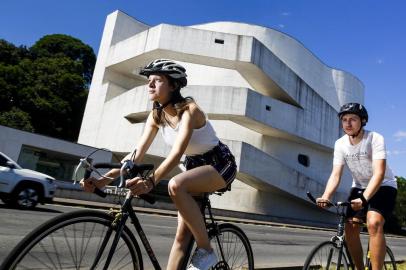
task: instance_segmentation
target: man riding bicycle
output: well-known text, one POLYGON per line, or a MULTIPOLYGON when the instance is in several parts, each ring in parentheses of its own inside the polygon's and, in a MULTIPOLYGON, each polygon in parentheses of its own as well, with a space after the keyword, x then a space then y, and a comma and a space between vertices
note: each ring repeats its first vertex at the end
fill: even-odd
POLYGON ((383 228, 385 222, 391 214, 394 208, 397 191, 397 184, 393 174, 386 161, 386 150, 383 136, 375 132, 365 130, 364 127, 368 120, 368 114, 366 109, 363 105, 356 103, 349 103, 342 106, 338 115, 340 119, 345 135, 337 140, 334 147, 334 153, 333 168, 324 193, 321 198, 317 198, 317 204, 321 207, 326 208, 331 198, 335 192, 340 182, 345 164, 347 164, 353 178, 352 188, 348 199, 352 205, 347 210, 348 223, 344 229, 349 251, 358 270, 364 270, 363 253, 360 238, 360 224, 366 221, 370 238, 369 245, 372 269, 382 269, 384 261, 386 245, 383 228))

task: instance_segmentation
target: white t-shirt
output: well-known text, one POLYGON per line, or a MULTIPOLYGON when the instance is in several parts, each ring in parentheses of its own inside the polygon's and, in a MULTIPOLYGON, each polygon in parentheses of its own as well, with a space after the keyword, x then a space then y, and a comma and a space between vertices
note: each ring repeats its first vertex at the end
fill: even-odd
MULTIPOLYGON (((386 150, 383 136, 375 132, 365 130, 362 140, 357 145, 351 145, 349 136, 345 135, 336 141, 334 149, 334 158, 333 165, 342 165, 347 164, 352 174, 353 180, 352 187, 362 188, 366 188, 373 174, 372 160, 386 159, 386 150)), ((397 184, 392 171, 386 162, 385 175, 381 186, 389 186, 397 188, 397 184)))

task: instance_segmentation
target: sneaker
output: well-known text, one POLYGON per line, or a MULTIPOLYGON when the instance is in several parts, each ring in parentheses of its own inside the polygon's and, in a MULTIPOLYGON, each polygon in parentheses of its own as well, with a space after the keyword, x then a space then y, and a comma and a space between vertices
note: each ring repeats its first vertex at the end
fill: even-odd
POLYGON ((211 267, 216 264, 217 260, 217 257, 213 250, 212 251, 208 251, 202 248, 197 248, 194 253, 192 257, 191 262, 188 267, 187 269, 190 270, 207 270, 211 267))

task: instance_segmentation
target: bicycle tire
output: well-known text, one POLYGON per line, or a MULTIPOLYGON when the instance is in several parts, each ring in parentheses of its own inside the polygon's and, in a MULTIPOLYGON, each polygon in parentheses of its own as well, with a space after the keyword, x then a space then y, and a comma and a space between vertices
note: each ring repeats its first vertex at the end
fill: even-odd
MULTIPOLYGON (((216 270, 229 269, 227 270, 236 269, 241 269, 254 270, 254 260, 251 246, 247 236, 245 234, 240 228, 232 224, 225 223, 218 226, 218 230, 214 229, 210 229, 208 233, 211 245, 219 261, 211 268, 216 270), (216 236, 218 236, 223 250, 224 258, 221 254, 220 249, 216 236)), ((194 243, 194 248, 191 250, 195 250, 196 246, 194 243)), ((189 258, 189 264, 191 258, 189 258)))
POLYGON ((338 255, 340 250, 335 243, 330 241, 326 241, 321 243, 312 250, 306 259, 303 270, 320 270, 318 269, 327 270, 335 270, 339 269, 348 270, 349 268, 348 261, 344 249, 342 252, 342 256, 340 265, 338 268, 338 255))
MULTIPOLYGON (((112 232, 99 262, 94 269, 103 269, 103 262, 106 258, 116 231, 112 226, 113 217, 105 212, 92 210, 81 210, 60 215, 44 223, 34 230, 21 241, 11 252, 0 267, 2 269, 90 269, 92 265, 102 241, 109 229, 112 232)), ((143 269, 143 263, 140 249, 134 236, 126 225, 122 232, 121 237, 115 250, 109 269, 143 269)))
POLYGON ((389 247, 387 246, 386 248, 386 252, 385 256, 383 269, 386 270, 396 270, 397 268, 396 262, 394 257, 393 253, 389 247))

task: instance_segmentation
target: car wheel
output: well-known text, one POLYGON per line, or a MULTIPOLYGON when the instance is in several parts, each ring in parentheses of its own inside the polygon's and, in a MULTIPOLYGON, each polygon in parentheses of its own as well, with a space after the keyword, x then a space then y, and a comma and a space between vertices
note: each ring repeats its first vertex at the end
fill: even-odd
POLYGON ((39 193, 37 188, 30 186, 22 186, 18 188, 14 194, 13 199, 13 203, 16 207, 26 209, 31 209, 35 207, 38 203, 39 199, 39 193))

